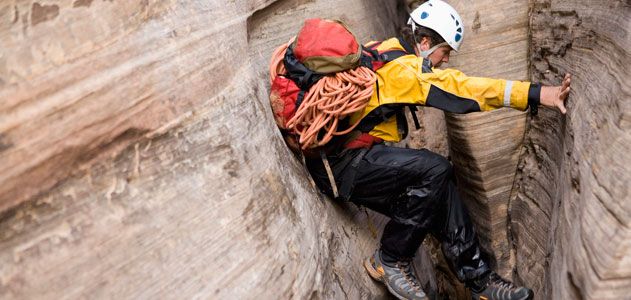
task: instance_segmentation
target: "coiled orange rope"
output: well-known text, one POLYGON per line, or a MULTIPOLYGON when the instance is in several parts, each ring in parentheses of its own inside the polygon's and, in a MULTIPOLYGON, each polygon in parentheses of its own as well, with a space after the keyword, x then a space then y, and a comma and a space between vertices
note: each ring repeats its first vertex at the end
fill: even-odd
MULTIPOLYGON (((323 77, 306 92, 302 103, 294 115, 288 122, 288 127, 298 132, 300 146, 304 150, 326 144, 335 136, 343 135, 349 133, 358 125, 359 121, 344 130, 338 131, 337 127, 342 119, 353 113, 365 108, 371 98, 377 77, 371 69, 361 66, 356 68, 323 77), (320 140, 318 134, 323 128, 326 132, 320 140)), ((270 79, 272 82, 277 75, 285 73, 283 62, 285 52, 291 41, 276 49, 273 54, 270 65, 270 79)))

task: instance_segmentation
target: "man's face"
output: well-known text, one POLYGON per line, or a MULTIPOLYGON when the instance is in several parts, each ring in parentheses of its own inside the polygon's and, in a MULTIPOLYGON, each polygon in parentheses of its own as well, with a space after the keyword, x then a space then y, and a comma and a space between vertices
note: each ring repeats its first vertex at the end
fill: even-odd
MULTIPOLYGON (((452 48, 447 45, 438 48, 432 53, 428 57, 432 63, 433 66, 438 68, 444 63, 448 63, 450 55, 452 48)), ((432 47, 430 41, 427 37, 423 37, 420 43, 417 44, 417 55, 419 55, 420 51, 424 51, 428 50, 432 47)))
POLYGON ((448 63, 449 61, 450 54, 451 50, 451 46, 442 46, 438 48, 431 54, 427 58, 431 60, 433 66, 438 68, 439 67, 444 63, 448 63))

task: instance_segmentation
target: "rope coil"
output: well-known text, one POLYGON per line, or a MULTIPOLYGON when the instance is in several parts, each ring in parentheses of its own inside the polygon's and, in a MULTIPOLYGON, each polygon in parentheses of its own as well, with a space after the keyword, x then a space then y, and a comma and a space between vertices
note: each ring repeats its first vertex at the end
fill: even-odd
MULTIPOLYGON (((303 150, 324 145, 330 141, 333 137, 349 133, 358 125, 359 121, 344 130, 338 130, 339 122, 349 115, 365 108, 372 95, 377 76, 370 68, 360 66, 356 68, 325 76, 316 83, 305 93, 303 102, 294 115, 287 123, 288 128, 295 131, 299 136, 299 144, 303 150), (318 138, 319 132, 324 129, 325 133, 322 138, 318 138)), ((287 49, 292 41, 279 47, 273 52, 270 67, 270 82, 274 81, 277 75, 286 73, 283 61, 287 49)))

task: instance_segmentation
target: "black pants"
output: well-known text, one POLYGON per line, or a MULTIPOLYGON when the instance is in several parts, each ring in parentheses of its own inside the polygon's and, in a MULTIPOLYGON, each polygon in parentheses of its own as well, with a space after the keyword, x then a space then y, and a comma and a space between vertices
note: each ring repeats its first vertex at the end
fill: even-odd
MULTIPOLYGON (((443 252, 452 269, 461 281, 465 282, 475 279, 489 271, 488 265, 482 258, 476 235, 467 211, 462 202, 456 188, 451 164, 442 156, 425 149, 420 150, 391 147, 380 144, 374 146, 366 152, 354 171, 353 187, 350 200, 356 204, 364 206, 391 218, 385 227, 381 240, 381 250, 388 256, 400 259, 412 258, 427 234, 432 234, 441 242, 443 252)), ((342 186, 352 172, 351 163, 360 150, 351 150, 341 154, 327 156, 338 187, 342 186)), ((328 195, 332 194, 328 177, 320 159, 308 159, 307 166, 318 186, 328 195)))

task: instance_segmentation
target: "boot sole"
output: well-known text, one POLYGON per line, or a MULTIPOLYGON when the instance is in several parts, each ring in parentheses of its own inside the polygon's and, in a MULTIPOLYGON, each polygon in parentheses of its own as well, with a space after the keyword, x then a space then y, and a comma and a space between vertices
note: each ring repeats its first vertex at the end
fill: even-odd
MULTIPOLYGON (((409 299, 399 294, 394 290, 386 283, 383 275, 379 271, 375 269, 370 261, 370 258, 367 258, 364 262, 364 266, 367 272, 371 278, 384 284, 390 293, 397 298, 401 300, 407 300, 409 299)), ((423 298, 423 299, 428 300, 429 298, 425 297, 427 298, 423 298)))
POLYGON ((380 282, 385 283, 383 276, 380 272, 375 269, 370 261, 370 258, 367 258, 364 262, 364 266, 367 272, 370 276, 373 279, 380 282))

